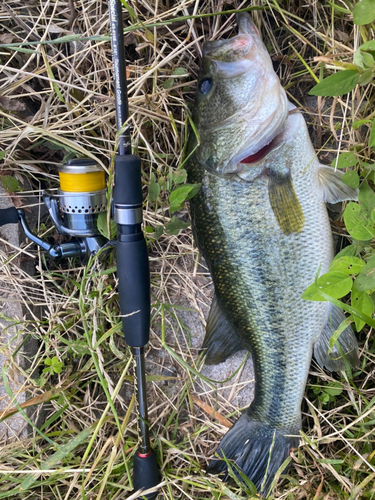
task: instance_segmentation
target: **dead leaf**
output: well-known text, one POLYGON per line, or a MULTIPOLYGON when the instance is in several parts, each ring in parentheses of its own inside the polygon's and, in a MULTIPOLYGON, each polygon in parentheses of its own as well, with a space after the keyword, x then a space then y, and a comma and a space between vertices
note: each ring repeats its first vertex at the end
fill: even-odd
MULTIPOLYGON (((49 401, 58 397, 62 391, 66 389, 72 384, 68 384, 70 385, 63 386, 58 389, 54 389, 47 391, 42 394, 32 398, 19 405, 23 410, 31 406, 38 405, 45 403, 49 401)), ((14 407, 4 412, 0 412, 0 421, 2 421, 18 412, 18 408, 14 407)))
POLYGON ((4 110, 9 111, 22 111, 26 110, 26 105, 21 102, 15 99, 12 99, 4 96, 0 96, 0 105, 4 110))
POLYGON ((14 35, 10 34, 4 34, 0 36, 0 42, 4 44, 9 44, 13 42, 16 38, 14 35))
POLYGON ((132 32, 125 34, 124 39, 124 45, 137 45, 137 40, 135 34, 132 32))
POLYGON ((51 24, 48 28, 48 31, 51 33, 69 33, 71 32, 66 32, 68 31, 55 24, 51 24))
POLYGON ((231 428, 232 426, 231 422, 223 416, 213 408, 204 402, 198 397, 192 394, 192 398, 195 404, 196 404, 202 409, 209 415, 216 419, 220 424, 228 428, 231 428))

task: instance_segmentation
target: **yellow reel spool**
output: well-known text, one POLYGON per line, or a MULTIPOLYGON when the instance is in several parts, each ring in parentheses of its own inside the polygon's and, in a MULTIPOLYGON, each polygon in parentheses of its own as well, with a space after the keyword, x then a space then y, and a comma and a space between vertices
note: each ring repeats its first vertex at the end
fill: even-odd
POLYGON ((59 172, 60 184, 60 190, 67 192, 90 192, 97 191, 105 189, 105 174, 103 170, 83 173, 59 172))

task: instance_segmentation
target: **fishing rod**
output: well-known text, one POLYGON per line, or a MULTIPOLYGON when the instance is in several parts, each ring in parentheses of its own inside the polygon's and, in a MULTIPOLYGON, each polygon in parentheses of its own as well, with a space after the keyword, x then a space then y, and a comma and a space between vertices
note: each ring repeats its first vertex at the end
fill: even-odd
MULTIPOLYGON (((135 490, 152 488, 159 483, 159 473, 155 455, 150 445, 146 391, 144 347, 149 341, 150 319, 150 275, 146 241, 141 228, 142 216, 141 158, 131 154, 130 128, 127 123, 128 115, 127 81, 121 4, 120 0, 109 0, 112 52, 116 105, 116 116, 119 146, 119 153, 115 157, 115 180, 113 197, 114 205, 114 219, 117 225, 117 274, 119 282, 119 294, 123 328, 127 344, 131 347, 135 363, 135 383, 139 416, 138 423, 141 443, 134 456, 133 480, 135 490)), ((145 496, 150 500, 156 498, 157 492, 145 496)))
MULTIPOLYGON (((142 228, 142 203, 141 164, 140 158, 132 154, 130 129, 127 123, 128 114, 127 80, 121 4, 120 0, 109 0, 112 52, 116 107, 116 117, 118 136, 118 152, 115 156, 114 163, 113 216, 117 226, 117 264, 118 288, 123 329, 126 342, 130 347, 134 360, 134 375, 138 414, 139 446, 134 455, 133 478, 134 491, 141 490, 140 497, 152 500, 156 498, 158 491, 142 496, 142 491, 155 487, 161 481, 155 454, 151 447, 147 404, 144 349, 149 340, 150 320, 150 277, 147 247, 142 228)), ((43 199, 58 233, 72 237, 70 241, 52 245, 33 234, 28 225, 23 210, 12 207, 0 211, 0 226, 20 222, 27 237, 47 252, 50 257, 56 259, 72 257, 78 257, 84 260, 113 244, 100 234, 97 223, 99 215, 107 210, 105 174, 103 170, 95 160, 85 158, 70 160, 59 168, 60 185, 57 195, 44 191, 43 199)))

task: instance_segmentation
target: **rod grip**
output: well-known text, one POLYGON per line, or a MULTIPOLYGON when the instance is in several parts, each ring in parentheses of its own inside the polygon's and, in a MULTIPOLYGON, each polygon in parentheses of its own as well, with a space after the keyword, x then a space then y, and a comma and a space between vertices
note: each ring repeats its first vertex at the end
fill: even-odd
POLYGON ((0 226, 1 226, 12 223, 18 223, 19 221, 19 217, 17 209, 14 207, 4 209, 0 210, 0 226))
POLYGON ((115 157, 115 181, 113 193, 113 198, 115 205, 137 205, 142 204, 141 162, 140 158, 134 155, 119 155, 115 157))
POLYGON ((117 241, 117 274, 119 282, 118 288, 124 335, 128 345, 132 347, 142 347, 146 345, 149 339, 150 317, 150 278, 147 248, 146 242, 141 232, 136 237, 140 239, 133 241, 117 241))
MULTIPOLYGON (((141 489, 145 490, 153 487, 160 483, 160 479, 159 472, 155 454, 152 450, 148 456, 144 457, 140 456, 136 451, 134 458, 133 480, 134 486, 134 491, 137 491, 141 489)), ((156 492, 145 495, 140 494, 139 498, 143 498, 145 497, 149 500, 153 500, 157 497, 158 493, 156 490, 156 492)))

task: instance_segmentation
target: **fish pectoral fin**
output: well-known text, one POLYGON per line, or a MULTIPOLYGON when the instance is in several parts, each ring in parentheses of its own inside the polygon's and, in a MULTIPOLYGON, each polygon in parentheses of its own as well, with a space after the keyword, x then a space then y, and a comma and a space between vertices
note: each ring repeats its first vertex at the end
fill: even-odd
POLYGON ((217 452, 218 458, 213 458, 206 469, 206 473, 222 474, 225 482, 229 477, 229 466, 238 478, 243 480, 239 474, 238 469, 254 483, 258 492, 267 495, 271 490, 279 469, 283 466, 283 473, 288 467, 287 460, 292 450, 297 448, 299 443, 299 430, 273 428, 265 422, 261 422, 251 418, 248 414, 248 409, 226 434, 220 443, 217 452))
POLYGON ((206 350, 205 364, 210 365, 215 365, 223 362, 232 355, 244 348, 238 335, 231 324, 226 318, 219 305, 215 294, 211 307, 206 326, 206 334, 202 348, 206 350))
POLYGON ((329 348, 329 341, 332 335, 339 327, 341 323, 345 320, 345 316, 341 309, 333 305, 331 307, 328 321, 314 347, 314 356, 319 365, 331 371, 341 371, 345 370, 345 364, 342 353, 353 369, 359 367, 358 343, 355 335, 350 325, 341 333, 330 354, 328 354, 329 348))
POLYGON ((271 166, 269 174, 269 183, 268 187, 269 191, 269 198, 271 206, 281 229, 287 235, 295 232, 300 233, 304 226, 305 221, 303 211, 300 203, 294 189, 291 173, 289 168, 272 168, 271 166))
POLYGON ((359 191, 358 189, 353 189, 342 182, 342 177, 344 172, 336 170, 332 167, 323 165, 320 165, 318 172, 319 180, 323 188, 323 196, 325 202, 333 204, 348 200, 357 200, 359 191))

